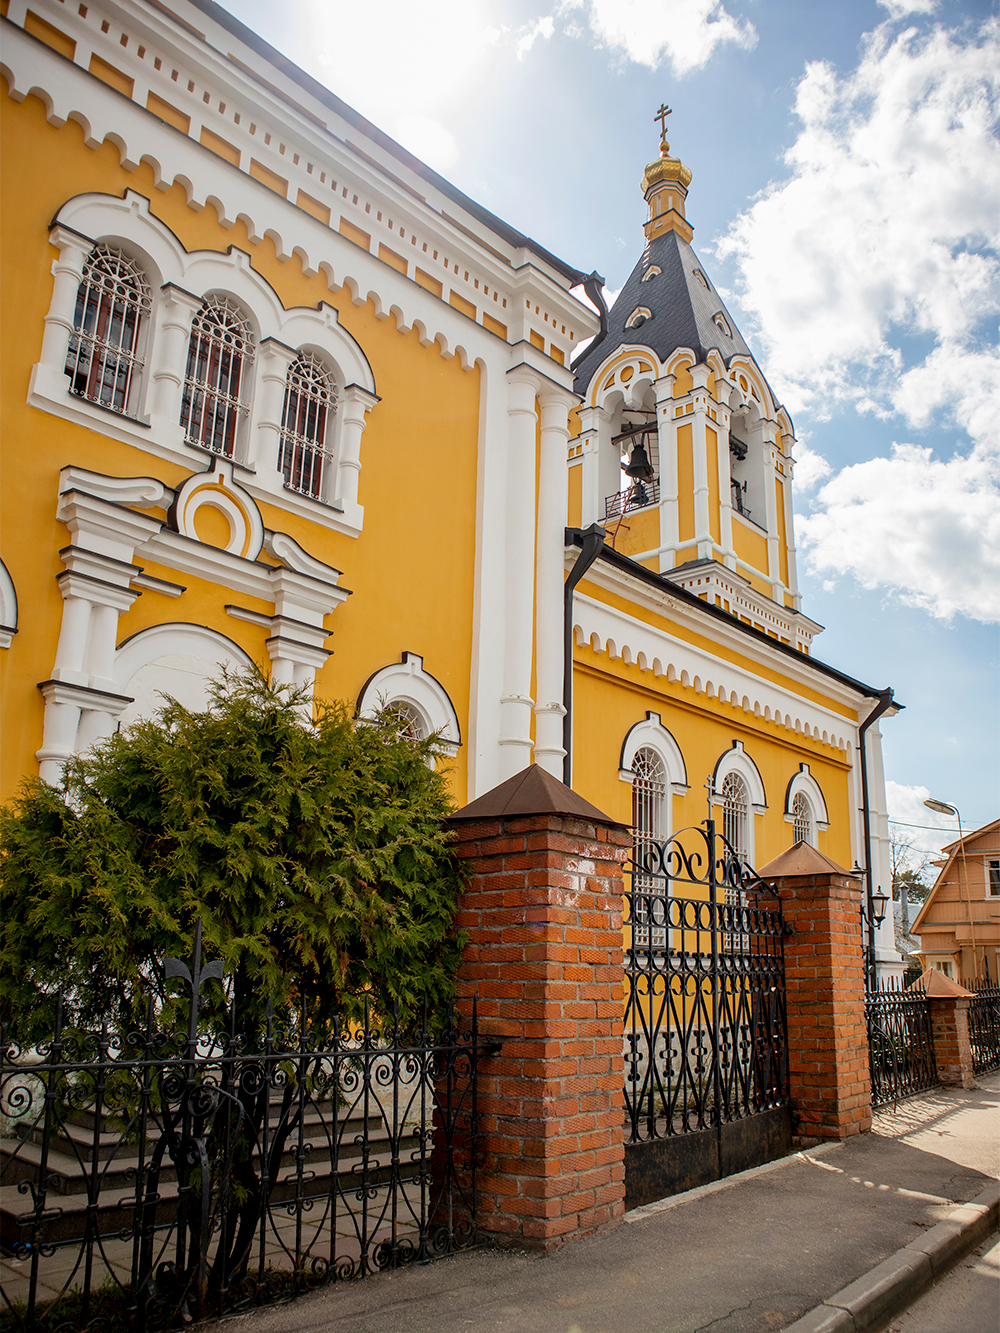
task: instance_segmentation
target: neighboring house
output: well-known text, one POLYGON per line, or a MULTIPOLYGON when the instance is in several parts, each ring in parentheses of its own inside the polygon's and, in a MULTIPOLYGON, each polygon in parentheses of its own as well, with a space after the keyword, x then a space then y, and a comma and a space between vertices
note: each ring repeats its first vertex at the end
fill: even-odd
MULTIPOLYGON (((878 719, 898 711, 890 697, 815 657, 817 626, 800 608, 792 523, 793 426, 693 249, 685 201, 692 174, 664 145, 642 180, 650 214, 640 260, 609 316, 581 299, 582 287, 601 305, 601 280, 554 255, 456 189, 209 0, 119 0, 115 5, 13 0, 4 8, 4 493, 0 610, 4 738, 0 796, 8 800, 27 773, 56 781, 67 758, 156 707, 159 690, 199 707, 221 665, 267 664, 276 679, 370 712, 382 699, 404 708, 416 732, 438 732, 459 805, 536 762, 646 838, 662 838, 713 813, 737 850, 760 866, 800 839, 844 865, 870 865, 875 889, 892 880, 878 719), (606 539, 571 601, 573 714, 565 737, 564 585, 595 523, 606 539), (868 766, 870 841, 864 835, 860 744, 868 766), (581 339, 593 338, 575 373, 569 359, 581 339)), ((878 936, 882 966, 900 971, 889 919, 878 936)))
POLYGON ((1000 822, 999 818, 941 849, 946 859, 932 863, 940 867, 938 876, 911 929, 911 934, 919 938, 921 965, 936 968, 950 978, 965 985, 988 977, 995 982, 1000 974, 1000 822))
MULTIPOLYGON (((911 963, 920 968, 920 940, 905 928, 903 917, 903 905, 901 901, 893 901, 891 905, 893 913, 896 949, 903 958, 904 964, 911 963)), ((908 903, 909 911, 907 921, 911 923, 920 905, 911 901, 908 903)))

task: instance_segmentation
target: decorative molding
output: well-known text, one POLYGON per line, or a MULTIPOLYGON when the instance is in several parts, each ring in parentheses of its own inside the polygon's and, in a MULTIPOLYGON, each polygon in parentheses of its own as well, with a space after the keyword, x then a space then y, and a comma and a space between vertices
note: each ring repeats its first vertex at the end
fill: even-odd
POLYGON ((18 629, 18 603, 15 586, 6 565, 0 559, 0 648, 9 648, 18 629))
POLYGON ((829 818, 825 799, 822 790, 810 771, 808 763, 801 763, 798 771, 790 780, 786 788, 784 806, 784 821, 792 824, 795 818, 792 807, 796 794, 804 794, 809 803, 816 827, 821 830, 829 828, 829 818))
POLYGON ((763 815, 768 808, 763 780, 755 762, 746 751, 742 741, 735 739, 730 750, 723 752, 713 769, 711 800, 714 807, 722 804, 721 788, 726 775, 731 772, 737 773, 745 780, 750 796, 753 815, 763 815))
POLYGON ((663 762, 672 794, 683 795, 689 790, 687 770, 682 751, 676 740, 668 729, 663 726, 659 712, 647 711, 645 719, 630 728, 623 741, 620 757, 619 779, 631 783, 633 777, 632 766, 636 752, 641 748, 653 748, 663 762))
POLYGON ((223 515, 230 526, 230 538, 224 550, 248 560, 256 560, 264 541, 264 525, 259 509, 247 491, 233 482, 233 463, 218 457, 209 471, 191 475, 178 489, 168 517, 179 534, 197 540, 197 514, 201 508, 210 508, 223 515))
POLYGON ((422 657, 411 652, 404 652, 400 663, 390 665, 374 673, 363 686, 358 698, 357 715, 363 718, 372 718, 383 705, 405 702, 423 719, 425 737, 439 732, 441 740, 440 751, 453 758, 461 743, 461 731, 456 710, 443 686, 432 676, 424 670, 422 657))

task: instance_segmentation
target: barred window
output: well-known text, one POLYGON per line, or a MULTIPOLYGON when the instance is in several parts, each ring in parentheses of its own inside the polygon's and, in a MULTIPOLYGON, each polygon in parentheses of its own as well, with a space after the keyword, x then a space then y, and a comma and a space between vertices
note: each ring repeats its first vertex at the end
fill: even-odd
POLYGON ((425 726, 423 717, 415 706, 405 701, 396 701, 390 704, 390 709, 398 721, 400 732, 405 738, 412 740, 419 740, 425 737, 425 726))
POLYGON ((207 298, 192 323, 180 419, 188 442, 228 458, 235 457, 239 421, 247 412, 247 388, 254 352, 251 326, 241 310, 226 297, 212 296, 207 298))
POLYGON ((85 262, 76 302, 73 331, 70 337, 65 371, 70 377, 70 391, 76 395, 125 415, 135 415, 138 384, 143 362, 140 351, 142 324, 150 309, 150 292, 144 273, 136 262, 119 250, 106 244, 98 244, 85 262))
POLYGON ((738 773, 730 772, 724 778, 721 791, 723 802, 723 835, 741 860, 746 859, 748 855, 748 818, 749 804, 747 788, 744 780, 738 773))
POLYGON ((317 498, 322 496, 324 473, 330 454, 326 446, 331 418, 335 409, 337 394, 332 377, 319 360, 309 353, 299 355, 288 371, 283 409, 279 461, 285 484, 291 490, 317 498))
MULTIPOLYGON (((664 833, 664 807, 666 792, 666 774, 663 762, 654 749, 644 747, 637 750, 632 761, 632 804, 633 860, 637 867, 656 864, 652 855, 653 844, 662 841, 664 833)), ((659 894, 667 888, 663 881, 636 869, 632 878, 632 945, 636 948, 663 948, 666 943, 666 928, 661 924, 663 913, 652 899, 651 893, 659 894)))
POLYGON ((793 826, 794 841, 797 842, 801 840, 813 844, 813 824, 811 808, 807 797, 800 791, 794 797, 792 804, 793 826))

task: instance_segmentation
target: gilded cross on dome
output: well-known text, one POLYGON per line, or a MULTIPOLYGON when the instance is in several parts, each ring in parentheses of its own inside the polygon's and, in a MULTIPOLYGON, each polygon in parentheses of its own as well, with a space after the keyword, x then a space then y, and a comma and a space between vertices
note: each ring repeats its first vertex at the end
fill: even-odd
POLYGON ((661 129, 661 149, 665 149, 669 150, 669 145, 666 140, 666 118, 672 113, 672 109, 668 107, 665 103, 661 103, 661 106, 658 111, 654 116, 654 122, 659 121, 661 129))

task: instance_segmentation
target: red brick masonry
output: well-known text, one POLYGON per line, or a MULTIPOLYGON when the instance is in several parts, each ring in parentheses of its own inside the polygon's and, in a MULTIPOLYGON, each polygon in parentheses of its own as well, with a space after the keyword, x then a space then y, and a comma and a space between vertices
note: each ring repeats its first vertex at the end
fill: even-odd
POLYGON ((861 881, 828 863, 821 872, 781 876, 774 873, 782 857, 760 872, 780 893, 785 920, 795 932, 785 940, 790 1086, 798 1139, 841 1139, 870 1129, 872 1120, 867 1030, 865 1016, 860 904, 862 895, 861 881))
POLYGON ((502 1039, 502 1052, 480 1064, 479 1098, 486 1162, 480 1176, 480 1227, 502 1243, 544 1249, 617 1220, 624 1212, 622 865, 632 838, 622 827, 562 813, 520 814, 475 819, 473 806, 454 825, 457 853, 468 861, 469 879, 456 922, 470 936, 457 984, 463 1009, 477 996, 480 1033, 502 1039))

